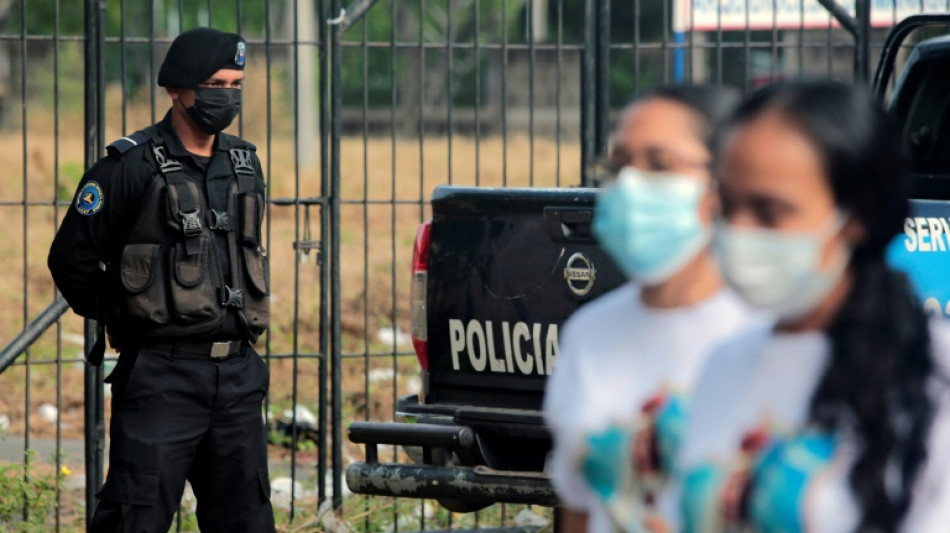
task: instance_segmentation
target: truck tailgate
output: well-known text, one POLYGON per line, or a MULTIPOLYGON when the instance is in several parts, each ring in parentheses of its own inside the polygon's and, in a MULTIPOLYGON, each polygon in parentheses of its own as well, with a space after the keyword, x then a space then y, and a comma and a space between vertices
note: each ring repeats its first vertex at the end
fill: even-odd
POLYGON ((597 192, 593 189, 500 189, 439 187, 432 198, 433 216, 427 285, 429 360, 429 402, 524 409, 539 409, 545 381, 558 356, 559 326, 580 306, 624 282, 625 277, 598 246, 589 231, 597 192))

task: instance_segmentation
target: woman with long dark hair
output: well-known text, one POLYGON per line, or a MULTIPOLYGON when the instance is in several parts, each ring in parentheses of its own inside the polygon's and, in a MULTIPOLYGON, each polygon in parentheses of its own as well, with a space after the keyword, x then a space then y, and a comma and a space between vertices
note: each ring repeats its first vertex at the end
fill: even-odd
POLYGON ((642 452, 636 470, 642 488, 649 492, 661 481, 662 460, 650 451, 654 431, 642 421, 652 412, 678 394, 688 393, 707 353, 716 344, 748 323, 750 310, 724 286, 709 252, 716 198, 710 174, 712 138, 724 119, 730 115, 740 99, 734 90, 704 86, 680 86, 659 89, 636 100, 623 111, 615 135, 610 159, 615 180, 604 189, 598 202, 593 229, 603 247, 632 281, 593 301, 574 314, 562 330, 560 357, 546 388, 544 414, 554 438, 554 449, 548 464, 553 482, 563 505, 563 529, 570 532, 612 532, 645 501, 638 495, 627 499, 630 478, 613 474, 634 474, 627 448, 635 439, 642 452))
POLYGON ((713 244, 727 283, 749 303, 776 316, 776 326, 749 330, 723 345, 709 360, 698 382, 678 461, 679 530, 690 532, 733 531, 794 532, 911 532, 950 531, 950 522, 938 515, 950 511, 950 440, 944 375, 950 355, 947 325, 928 319, 905 277, 886 266, 885 251, 908 217, 907 182, 902 170, 898 128, 866 89, 829 82, 796 82, 772 86, 756 93, 740 107, 724 138, 717 167, 723 215, 713 244))

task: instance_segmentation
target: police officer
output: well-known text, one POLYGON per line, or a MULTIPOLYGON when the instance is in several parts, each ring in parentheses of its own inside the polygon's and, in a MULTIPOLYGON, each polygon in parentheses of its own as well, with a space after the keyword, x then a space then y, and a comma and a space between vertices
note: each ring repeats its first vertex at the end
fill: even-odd
MULTIPOLYGON (((261 232, 265 188, 261 166, 252 144, 222 132, 240 111, 246 48, 241 36, 199 27, 180 34, 170 46, 157 78, 171 98, 171 108, 161 122, 110 144, 107 155, 86 172, 51 249, 48 264, 58 288, 76 312, 106 325, 109 340, 121 355, 107 381, 112 384, 110 468, 90 528, 93 532, 167 532, 181 499, 186 478, 191 482, 198 502, 197 516, 202 532, 273 532, 262 401, 268 387, 268 367, 250 346, 268 326, 269 306, 261 232)), ((88 355, 92 364, 101 362, 106 332, 101 330, 96 348, 88 355)))

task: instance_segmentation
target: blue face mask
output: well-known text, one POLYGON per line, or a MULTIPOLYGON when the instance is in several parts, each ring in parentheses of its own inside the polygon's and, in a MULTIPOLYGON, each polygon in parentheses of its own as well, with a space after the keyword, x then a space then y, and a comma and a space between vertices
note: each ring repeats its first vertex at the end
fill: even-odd
POLYGON ((599 196, 592 229, 602 246, 626 274, 646 285, 658 285, 669 279, 707 247, 712 235, 712 229, 699 220, 699 203, 706 190, 705 184, 694 178, 682 175, 641 171, 627 166, 619 174, 616 181, 599 196))

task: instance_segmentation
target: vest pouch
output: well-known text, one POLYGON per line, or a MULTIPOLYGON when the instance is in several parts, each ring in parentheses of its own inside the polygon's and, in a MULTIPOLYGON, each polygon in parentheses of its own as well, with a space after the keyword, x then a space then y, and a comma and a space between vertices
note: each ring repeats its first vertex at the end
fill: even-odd
POLYGON ((212 320, 220 317, 221 310, 216 298, 214 273, 218 272, 214 247, 207 237, 201 237, 200 253, 188 256, 184 243, 177 243, 170 256, 170 268, 172 272, 171 289, 171 297, 176 321, 187 325, 212 320))
POLYGON ((263 199, 261 195, 257 193, 241 193, 238 198, 238 206, 240 213, 240 225, 238 235, 240 244, 247 246, 256 247, 261 246, 261 230, 263 211, 263 199))
POLYGON ((243 246, 244 269, 246 273, 244 303, 244 310, 249 326, 258 334, 267 329, 269 322, 270 309, 269 292, 266 279, 266 258, 257 247, 243 246))
POLYGON ((125 306, 128 317, 157 324, 166 324, 169 320, 169 308, 165 284, 166 275, 162 258, 161 244, 138 243, 126 245, 123 250, 120 263, 120 275, 121 283, 126 292, 125 299, 125 306))

